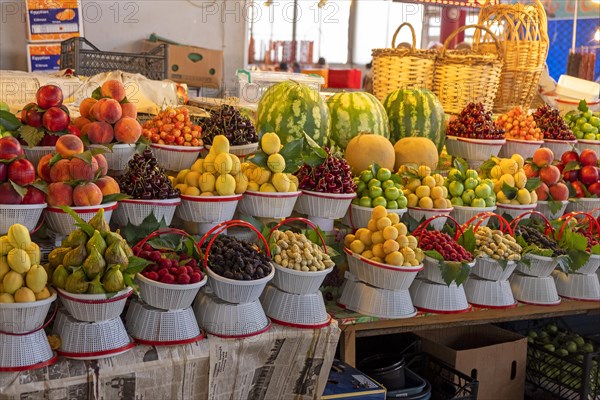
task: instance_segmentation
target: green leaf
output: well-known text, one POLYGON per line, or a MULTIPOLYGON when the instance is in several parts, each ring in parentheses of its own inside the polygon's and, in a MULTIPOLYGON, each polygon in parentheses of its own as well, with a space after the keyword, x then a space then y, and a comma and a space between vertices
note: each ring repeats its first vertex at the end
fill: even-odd
POLYGON ((299 169, 303 164, 303 160, 301 158, 294 160, 290 161, 286 161, 286 166, 283 172, 286 173, 294 173, 298 171, 299 169))
POLYGON ((503 182, 502 191, 507 198, 507 199, 511 200, 517 197, 518 189, 514 187, 510 186, 505 182, 503 182))
POLYGON ((473 226, 469 226, 469 228, 463 232, 463 234, 459 237, 458 242, 458 244, 465 248, 466 250, 472 254, 475 252, 477 245, 476 247, 476 242, 475 235, 473 230, 473 226))
POLYGON ((151 264, 151 261, 135 256, 130 256, 129 259, 128 267, 124 272, 124 273, 133 275, 139 273, 143 271, 145 267, 151 264))
POLYGON ((567 163, 564 168, 563 170, 563 174, 574 170, 579 170, 581 167, 580 163, 576 161, 572 161, 568 163, 567 163))
POLYGON ((122 104, 130 103, 128 99, 126 98, 128 97, 124 97, 122 101, 119 103, 122 104))
POLYGON ((505 270, 508 264, 508 260, 504 259, 499 259, 497 260, 496 260, 503 270, 505 270))
POLYGON ((261 150, 260 150, 252 156, 253 157, 248 158, 248 161, 258 166, 263 168, 268 169, 267 161, 268 159, 268 155, 261 150))
POLYGON ((180 236, 176 235, 162 235, 161 237, 157 237, 152 239, 147 242, 151 247, 157 250, 170 250, 172 251, 177 248, 180 244, 180 236))
POLYGON ((168 227, 163 216, 160 222, 156 218, 152 212, 142 221, 142 223, 138 226, 133 225, 129 221, 123 232, 123 236, 132 247, 143 239, 147 237, 153 232, 160 229, 168 227))
POLYGON ((488 160, 481 164, 480 169, 483 175, 488 176, 492 168, 497 165, 494 160, 490 159, 488 159, 488 160))
POLYGON ((371 166, 371 171, 373 175, 373 177, 376 177, 378 172, 381 168, 377 163, 373 163, 371 166))
POLYGON ((551 213, 555 214, 556 213, 561 209, 563 205, 562 202, 558 201, 551 200, 548 204, 550 209, 551 213))
POLYGON ((76 154, 72 157, 80 159, 84 161, 88 164, 91 165, 92 163, 93 156, 91 152, 89 151, 85 151, 79 154, 76 154))
POLYGON ((24 198, 27 192, 27 188, 24 187, 17 184, 11 180, 9 180, 14 190, 18 193, 21 198, 24 198))
POLYGON ((35 181, 30 185, 41 191, 47 194, 48 190, 48 183, 40 179, 39 179, 35 181))
POLYGON ((93 236, 95 229, 90 225, 82 219, 80 218, 78 214, 73 211, 69 206, 61 206, 60 208, 66 213, 70 215, 76 222, 75 225, 79 228, 83 230, 89 237, 93 236))
POLYGON ((240 219, 246 222, 247 222, 253 226, 260 232, 265 228, 265 226, 261 221, 254 217, 243 214, 240 214, 240 219))
POLYGON ((436 250, 426 250, 428 251, 424 251, 424 254, 429 257, 439 261, 444 261, 444 259, 442 255, 436 250))
POLYGON ((49 166, 52 166, 63 158, 62 157, 59 153, 55 153, 57 154, 54 154, 52 158, 51 158, 49 162, 49 166))
POLYGON ((14 131, 18 129, 18 128, 22 126, 21 121, 14 115, 8 111, 2 110, 0 110, 0 125, 2 125, 6 131, 14 131))
MULTIPOLYGON (((316 153, 314 152, 309 153, 311 154, 305 155, 304 159, 304 163, 312 167, 316 167, 322 164, 324 159, 316 153)), ((287 168, 287 163, 286 165, 286 170, 287 168)))
POLYGON ((587 104, 586 100, 585 99, 581 99, 578 105, 578 110, 582 112, 587 112, 589 110, 587 104))
POLYGON ((563 273, 568 274, 570 269, 570 257, 567 255, 562 255, 557 257, 557 268, 563 272, 563 273))
POLYGON ((532 178, 528 178, 525 187, 525 189, 530 192, 536 189, 540 186, 541 182, 540 178, 539 177, 536 177, 532 178))
POLYGON ((576 272, 588 262, 590 257, 590 253, 583 251, 574 249, 570 249, 566 252, 569 259, 569 272, 576 272))
POLYGON ((458 287, 467 279, 470 272, 470 267, 466 263, 450 262, 440 262, 438 266, 441 272, 442 278, 449 287, 452 282, 455 282, 458 287))
POLYGON ((103 145, 103 147, 95 147, 90 149, 89 151, 92 156, 98 155, 99 154, 112 153, 113 151, 113 145, 116 143, 111 143, 109 144, 103 145))
POLYGON ((304 144, 304 139, 300 138, 293 141, 289 142, 283 146, 279 153, 287 162, 293 162, 297 160, 302 159, 302 152, 304 144))
POLYGON ((91 97, 94 99, 99 100, 103 97, 101 93, 101 87, 99 86, 92 92, 91 97))
POLYGON ((20 135, 25 141, 29 147, 37 146, 41 141, 45 135, 45 131, 43 129, 37 128, 27 125, 23 125, 20 130, 20 135))
POLYGON ((590 250, 591 250, 591 254, 596 255, 600 255, 600 244, 595 244, 597 245, 592 246, 590 250))
POLYGON ((323 159, 327 158, 327 152, 312 139, 309 135, 304 132, 304 140, 305 138, 307 146, 310 148, 318 155, 323 159))
POLYGON ((110 194, 106 196, 104 196, 102 202, 103 204, 122 200, 132 198, 132 196, 122 193, 113 193, 115 194, 110 194))
POLYGON ((326 234, 318 225, 317 227, 317 231, 313 230, 312 228, 310 229, 306 229, 302 230, 302 233, 312 242, 316 244, 322 248, 323 244, 320 239, 319 234, 324 238, 325 241, 326 234))
POLYGON ((457 158, 454 158, 453 163, 454 168, 458 169, 462 176, 464 176, 468 167, 468 165, 465 160, 459 157, 455 157, 457 158))

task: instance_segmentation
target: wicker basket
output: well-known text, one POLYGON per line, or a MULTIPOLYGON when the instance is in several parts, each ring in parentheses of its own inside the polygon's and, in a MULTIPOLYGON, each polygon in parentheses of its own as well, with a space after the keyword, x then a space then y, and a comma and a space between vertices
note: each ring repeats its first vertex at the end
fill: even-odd
MULTIPOLYGON (((533 100, 537 93, 539 78, 544 68, 549 46, 549 40, 547 30, 547 22, 545 9, 539 0, 535 0, 530 4, 517 3, 513 4, 492 4, 488 1, 481 9, 478 23, 489 28, 493 27, 497 29, 498 38, 502 44, 501 52, 504 62, 500 79, 500 84, 494 102, 493 113, 504 113, 519 105, 524 109, 529 109, 533 100)), ((479 43, 479 48, 488 53, 495 53, 497 48, 492 43, 479 43)), ((476 32, 474 36, 474 43, 480 42, 480 32, 476 32)))
POLYGON ((433 86, 433 77, 435 57, 437 53, 433 50, 420 50, 415 48, 416 40, 416 35, 414 29, 410 23, 402 23, 395 32, 392 41, 392 48, 378 49, 373 49, 372 53, 373 63, 373 86, 374 94, 379 100, 383 101, 388 94, 398 89, 403 88, 427 89, 431 90, 433 86), (396 38, 401 29, 406 26, 410 29, 412 37, 412 47, 409 49, 400 47, 396 47, 396 38))
POLYGON ((445 114, 459 114, 469 102, 482 102, 485 108, 489 110, 493 108, 495 97, 499 86, 501 73, 503 64, 500 46, 496 37, 488 28, 478 25, 466 25, 454 31, 446 40, 440 54, 435 64, 433 90, 442 104, 445 114), (482 48, 481 43, 476 43, 472 50, 448 50, 447 48, 457 34, 469 28, 475 28, 476 32, 481 29, 486 32, 486 39, 491 38, 496 48, 496 52, 487 52, 482 48))

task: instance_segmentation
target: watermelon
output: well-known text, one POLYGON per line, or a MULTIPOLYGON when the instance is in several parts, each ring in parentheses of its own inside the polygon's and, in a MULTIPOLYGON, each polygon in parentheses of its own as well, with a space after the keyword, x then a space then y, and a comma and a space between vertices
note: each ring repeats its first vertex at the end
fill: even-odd
POLYGON ((383 103, 388 116, 390 129, 390 141, 394 143, 402 138, 411 136, 426 137, 433 141, 440 154, 445 144, 445 115, 441 104, 436 95, 432 92, 426 89, 412 90, 414 89, 400 89, 388 94, 383 103))
POLYGON ((263 95, 259 101, 256 122, 256 129, 260 138, 264 133, 273 132, 277 134, 284 145, 296 139, 303 138, 305 133, 321 146, 328 146, 330 122, 327 107, 318 91, 306 85, 292 81, 284 81, 271 86, 263 95))
POLYGON ((389 126, 387 114, 381 102, 374 96, 365 92, 342 92, 334 95, 327 100, 331 123, 330 140, 332 148, 338 148, 343 151, 347 146, 350 140, 362 132, 368 132, 374 134, 383 136, 389 139, 389 126))

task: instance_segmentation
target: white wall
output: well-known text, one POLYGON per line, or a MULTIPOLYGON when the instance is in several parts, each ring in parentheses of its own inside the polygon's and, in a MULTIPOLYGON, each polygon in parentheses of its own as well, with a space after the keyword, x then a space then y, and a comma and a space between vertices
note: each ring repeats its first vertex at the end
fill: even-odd
MULTIPOLYGON (((228 91, 235 91, 235 70, 244 66, 247 58, 246 17, 247 11, 242 0, 137 0, 133 1, 121 0, 81 0, 84 25, 84 36, 100 50, 111 51, 138 52, 141 47, 141 42, 153 33, 179 43, 214 49, 223 49, 225 68, 224 72, 225 86, 228 91)), ((0 37, 0 70, 27 70, 25 11, 24 0, 0 0, 1 12, 0 37)))

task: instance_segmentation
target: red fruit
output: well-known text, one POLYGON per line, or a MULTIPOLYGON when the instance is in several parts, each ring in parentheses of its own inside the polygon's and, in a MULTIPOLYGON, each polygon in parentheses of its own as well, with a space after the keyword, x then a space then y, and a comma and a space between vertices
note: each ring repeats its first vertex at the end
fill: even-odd
POLYGON ((565 165, 561 163, 557 164, 556 166, 560 172, 561 174, 561 176, 564 170, 565 166, 565 165))
POLYGON ((158 276, 157 272, 147 272, 146 276, 147 278, 152 280, 157 281, 159 280, 159 274, 158 276))
POLYGON ((548 148, 539 148, 534 152, 533 157, 533 162, 535 165, 539 167, 543 167, 547 165, 550 165, 554 159, 554 155, 552 151, 548 148))
POLYGON ((168 274, 163 275, 160 280, 162 283, 169 284, 174 284, 175 282, 175 278, 173 275, 166 273, 168 274))
POLYGON ((25 159, 18 159, 9 164, 8 169, 8 178, 18 185, 23 186, 33 183, 35 180, 35 169, 32 163, 25 159))
POLYGON ((153 251, 152 245, 151 247, 149 244, 145 244, 143 247, 143 250, 151 252, 152 251, 153 251))
POLYGON ((588 188, 587 188, 591 195, 595 195, 599 197, 600 197, 600 182, 596 182, 588 186, 588 188))
POLYGON ((32 186, 29 186, 27 192, 22 201, 22 204, 41 204, 45 202, 45 193, 38 189, 32 186))
POLYGON ((179 268, 177 267, 170 267, 168 270, 170 271, 168 272, 174 275, 178 275, 179 273, 179 268))
POLYGON ((564 153, 563 153, 561 157, 561 163, 565 165, 569 163, 570 162, 578 162, 579 160, 579 155, 574 151, 568 151, 564 153))
POLYGON ((579 198, 585 197, 584 185, 579 181, 573 181, 575 182, 571 182, 571 184, 575 191, 575 195, 578 199, 579 198))
POLYGON ((191 259, 186 265, 192 267, 192 268, 196 268, 198 265, 197 266, 197 261, 195 259, 191 259))
POLYGON ((59 136, 51 134, 47 132, 40 143, 41 146, 55 146, 59 138, 59 136))
POLYGON ((39 106, 40 107, 47 110, 52 107, 61 107, 63 100, 63 93, 60 87, 53 85, 44 85, 37 90, 36 97, 36 101, 39 106))
POLYGON ((161 258, 161 254, 160 251, 156 251, 150 251, 149 254, 148 259, 154 262, 158 262, 161 258))
POLYGON ((565 172, 563 175, 564 180, 565 180, 569 182, 573 182, 577 180, 578 178, 578 170, 570 170, 572 171, 565 172))
MULTIPOLYGON (((569 191, 567 187, 564 183, 560 182, 555 185, 554 185, 549 188, 550 195, 554 201, 564 201, 568 199, 569 195, 569 191)), ((539 200, 539 196, 538 194, 538 198, 539 200)))
POLYGON ((188 274, 189 275, 191 275, 194 271, 194 269, 188 265, 185 266, 185 267, 188 274))
POLYGON ((21 196, 16 192, 10 182, 5 182, 0 185, 0 204, 21 204, 22 200, 21 196))
POLYGON ((548 199, 549 189, 545 182, 541 182, 539 187, 535 190, 539 201, 545 201, 548 199))
POLYGON ((68 114, 62 109, 57 107, 52 107, 47 110, 44 114, 43 119, 43 125, 48 131, 55 132, 60 132, 66 129, 70 122, 70 118, 68 114))
POLYGON ((157 273, 161 278, 169 272, 167 268, 162 268, 158 270, 157 273))
POLYGON ((539 175, 539 169, 534 168, 531 164, 525 164, 523 168, 526 176, 528 177, 526 178, 531 178, 538 177, 539 175))
POLYGON ((540 171, 540 179, 545 183, 548 185, 552 185, 557 183, 559 180, 561 175, 560 171, 556 166, 552 165, 547 165, 549 166, 542 167, 540 171))
POLYGON ((202 274, 199 272, 195 272, 191 274, 190 275, 190 283, 195 283, 200 282, 203 278, 202 274))
POLYGON ((181 266, 177 268, 177 275, 186 274, 188 274, 188 271, 186 267, 185 266, 181 266))
POLYGON ((6 181, 8 176, 7 174, 8 172, 8 168, 6 164, 4 163, 0 163, 0 183, 6 181))
POLYGON ((22 123, 25 123, 26 121, 26 117, 28 110, 32 108, 33 107, 37 107, 37 104, 32 102, 30 103, 28 103, 21 111, 20 119, 22 123))
POLYGON ((183 274, 178 275, 177 279, 177 283, 180 284, 189 284, 190 282, 190 277, 187 273, 183 273, 183 274))
POLYGON ((70 124, 69 126, 68 124, 67 131, 71 134, 76 135, 76 136, 81 138, 82 134, 81 135, 81 130, 77 126, 70 124))
POLYGON ((19 142, 16 138, 10 136, 6 137, 0 139, 0 159, 8 160, 25 154, 19 142))
MULTIPOLYGON (((585 165, 579 172, 579 176, 582 183, 586 185, 590 185, 599 181, 599 175, 598 168, 592 165, 585 165)), ((9 171, 10 173, 10 168, 9 171)))
POLYGON ((167 268, 167 269, 171 267, 172 265, 170 260, 165 258, 162 258, 158 260, 158 264, 159 264, 161 268, 167 268))
POLYGON ((24 123, 30 126, 38 128, 42 126, 43 122, 43 117, 44 113, 40 112, 34 107, 28 109, 25 116, 24 123))
POLYGON ((596 166, 598 162, 598 156, 594 150, 588 149, 584 149, 581 153, 579 157, 579 159, 580 163, 584 166, 596 166))

